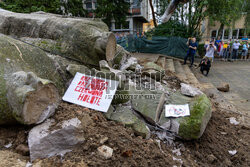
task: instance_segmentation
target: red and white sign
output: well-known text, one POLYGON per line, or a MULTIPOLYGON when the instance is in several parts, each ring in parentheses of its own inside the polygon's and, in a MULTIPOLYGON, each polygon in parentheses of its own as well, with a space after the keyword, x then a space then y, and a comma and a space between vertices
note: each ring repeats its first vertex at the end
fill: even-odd
POLYGON ((188 104, 182 105, 176 105, 168 104, 170 105, 165 105, 165 117, 178 117, 189 116, 190 114, 189 106, 188 104))
POLYGON ((117 81, 110 80, 97 77, 90 76, 83 74, 77 72, 74 78, 66 92, 63 97, 63 100, 69 102, 83 106, 89 108, 104 112, 107 112, 117 88, 119 82, 117 81))

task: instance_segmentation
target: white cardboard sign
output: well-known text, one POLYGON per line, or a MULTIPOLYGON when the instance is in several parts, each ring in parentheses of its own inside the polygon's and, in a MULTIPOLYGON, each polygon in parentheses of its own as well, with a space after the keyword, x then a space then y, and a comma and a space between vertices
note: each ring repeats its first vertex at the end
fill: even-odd
POLYGON ((90 76, 83 74, 77 72, 74 78, 62 99, 65 101, 80 105, 89 108, 100 111, 105 112, 108 110, 119 83, 118 81, 115 81, 101 78, 97 77, 90 76))
POLYGON ((176 105, 168 104, 170 105, 165 105, 165 117, 178 117, 189 116, 190 114, 189 106, 188 104, 182 105, 176 105))

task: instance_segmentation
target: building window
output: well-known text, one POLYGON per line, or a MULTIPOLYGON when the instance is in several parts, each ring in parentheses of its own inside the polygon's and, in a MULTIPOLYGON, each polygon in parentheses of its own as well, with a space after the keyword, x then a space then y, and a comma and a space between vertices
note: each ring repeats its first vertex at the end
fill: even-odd
POLYGON ((118 22, 116 22, 115 25, 115 29, 121 29, 121 24, 118 22))
POLYGON ((233 39, 238 39, 237 33, 238 35, 238 29, 234 29, 236 30, 233 30, 233 39))
POLYGON ((225 29, 224 32, 224 39, 228 39, 229 37, 229 29, 225 29))
POLYGON ((129 29, 129 21, 126 21, 122 26, 123 29, 129 29))
POLYGON ((245 33, 245 29, 239 29, 239 33, 238 38, 240 39, 244 37, 245 33))
POLYGON ((211 38, 216 38, 217 32, 217 30, 213 30, 211 33, 211 38))
POLYGON ((92 9, 92 2, 87 2, 86 5, 87 10, 88 9, 92 9))

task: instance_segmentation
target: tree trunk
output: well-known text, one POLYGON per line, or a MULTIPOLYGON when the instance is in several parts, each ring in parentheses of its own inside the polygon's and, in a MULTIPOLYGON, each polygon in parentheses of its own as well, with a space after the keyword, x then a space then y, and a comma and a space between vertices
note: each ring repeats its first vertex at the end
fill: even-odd
POLYGON ((64 93, 65 87, 65 81, 63 77, 64 75, 66 78, 66 71, 62 70, 63 74, 58 73, 59 66, 56 65, 54 60, 42 50, 19 41, 10 38, 4 35, 0 35, 0 106, 0 125, 13 123, 32 124, 40 123, 53 113, 60 100, 59 95, 60 94, 64 93))
POLYGON ((153 20, 154 26, 155 27, 157 27, 157 22, 156 21, 154 9, 152 1, 153 0, 149 0, 150 6, 152 13, 153 20))
POLYGON ((224 25, 222 22, 218 31, 218 34, 217 39, 219 36, 221 40, 222 38, 223 33, 224 25))
POLYGON ((172 0, 168 6, 168 7, 163 15, 161 19, 162 19, 162 23, 164 23, 168 21, 174 12, 177 7, 179 3, 185 3, 189 1, 187 0, 172 0))
MULTIPOLYGON (((73 58, 85 63, 96 65, 98 65, 100 60, 104 60, 105 59, 109 60, 114 58, 115 53, 116 49, 116 42, 114 34, 108 31, 107 25, 101 21, 97 19, 79 18, 66 18, 60 15, 50 14, 39 12, 29 14, 25 14, 15 13, 3 10, 1 10, 0 15, 0 33, 1 33, 18 37, 44 38, 45 39, 53 40, 54 42, 50 43, 52 49, 56 49, 59 54, 65 55, 73 58)), ((45 41, 41 41, 42 44, 45 41)))

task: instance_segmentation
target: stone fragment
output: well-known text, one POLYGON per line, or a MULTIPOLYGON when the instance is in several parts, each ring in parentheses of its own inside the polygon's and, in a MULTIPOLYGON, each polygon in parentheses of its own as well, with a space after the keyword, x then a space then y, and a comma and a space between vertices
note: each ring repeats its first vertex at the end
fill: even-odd
POLYGON ((100 147, 99 146, 97 150, 98 150, 99 155, 103 156, 106 160, 107 159, 111 158, 113 153, 113 149, 105 145, 104 145, 100 147))
POLYGON ((222 83, 221 85, 217 87, 218 90, 224 92, 228 92, 230 88, 229 84, 227 83, 222 83))
POLYGON ((202 92, 197 88, 196 88, 184 83, 181 83, 181 93, 184 95, 193 97, 196 96, 204 94, 202 93, 204 92, 202 92))
POLYGON ((108 137, 105 137, 100 140, 100 144, 103 144, 108 141, 108 137))
POLYGON ((233 156, 234 155, 237 153, 237 150, 229 150, 229 152, 228 150, 229 154, 233 156))
POLYGON ((132 57, 128 58, 121 66, 120 69, 121 71, 128 70, 132 70, 133 71, 137 69, 141 69, 142 67, 138 64, 138 60, 136 58, 132 57))
POLYGON ((71 151, 76 145, 83 143, 85 139, 84 140, 83 135, 80 129, 81 125, 81 121, 80 120, 76 118, 72 118, 72 119, 57 123, 52 119, 49 119, 45 122, 31 129, 28 136, 28 142, 30 153, 30 158, 32 162, 36 159, 41 158, 45 158, 57 155, 61 155, 62 156, 66 153, 71 151))
POLYGON ((232 117, 229 118, 230 123, 234 125, 238 125, 239 123, 237 120, 236 122, 236 118, 232 117))

